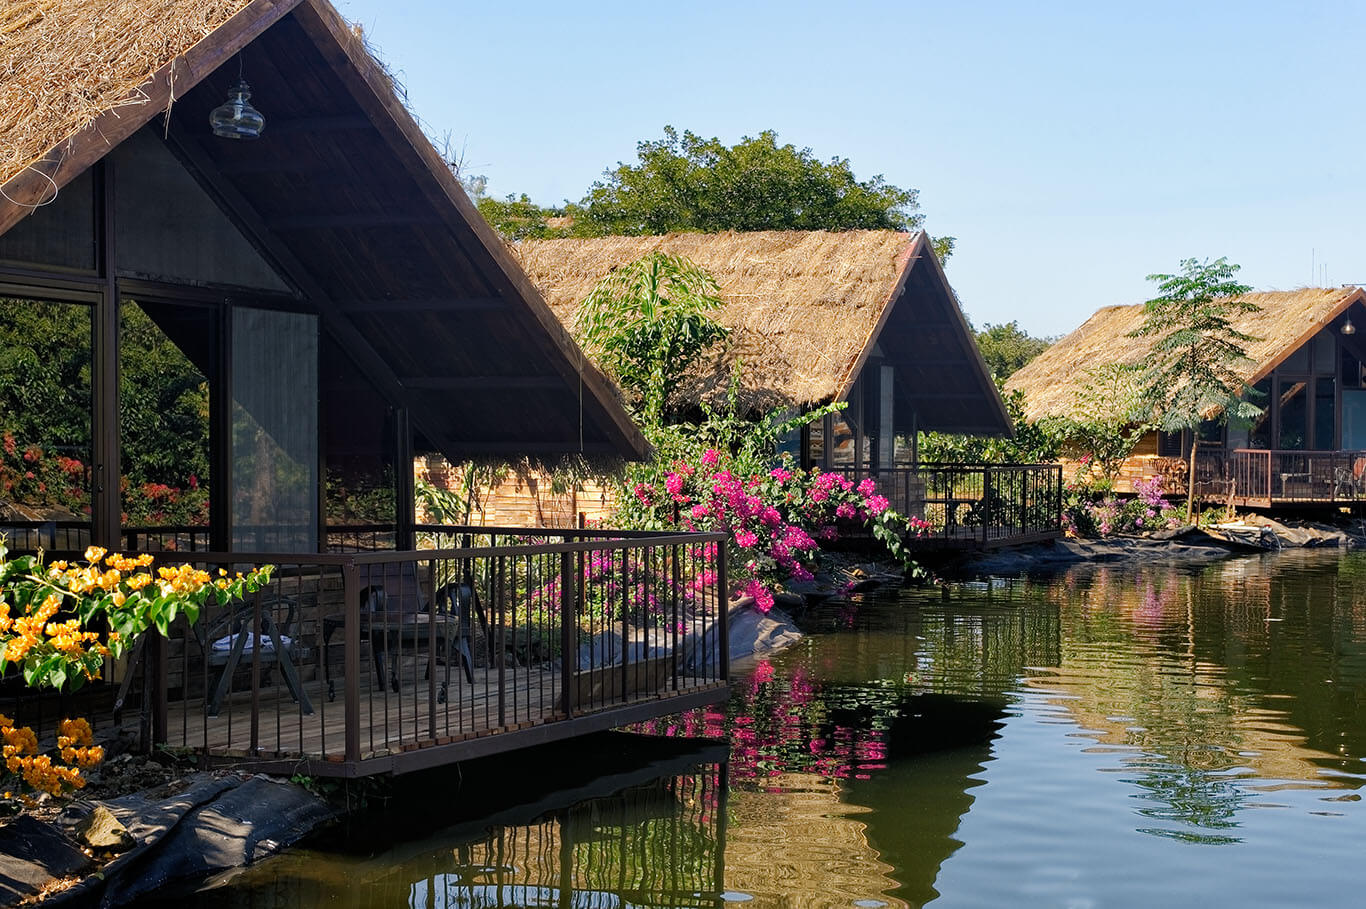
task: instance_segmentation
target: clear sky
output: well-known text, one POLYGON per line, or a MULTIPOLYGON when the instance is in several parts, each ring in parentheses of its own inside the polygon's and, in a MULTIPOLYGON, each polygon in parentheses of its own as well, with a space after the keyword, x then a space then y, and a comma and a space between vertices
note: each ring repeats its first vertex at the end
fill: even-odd
POLYGON ((731 142, 769 128, 820 157, 847 156, 860 179, 881 173, 891 184, 918 189, 928 230, 959 239, 947 272, 975 324, 1016 320, 1032 334, 1066 334, 1099 306, 1142 301, 1152 294, 1144 275, 1177 270, 1179 259, 1226 256, 1243 267, 1240 279, 1261 289, 1366 282, 1366 63, 1366 3, 1185 3, 729 2, 448 3, 435 0, 335 0, 398 75, 429 134, 450 136, 472 172, 488 175, 490 193, 526 193, 543 205, 579 199, 606 168, 634 159, 636 141, 661 137, 665 124, 731 142))

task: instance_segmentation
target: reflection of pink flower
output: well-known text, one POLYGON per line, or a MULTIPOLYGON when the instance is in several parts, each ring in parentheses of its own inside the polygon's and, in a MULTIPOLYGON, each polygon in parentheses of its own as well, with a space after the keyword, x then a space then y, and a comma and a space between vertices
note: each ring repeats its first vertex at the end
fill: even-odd
POLYGON ((759 662, 755 669, 754 675, 755 681, 762 684, 772 681, 775 675, 775 671, 771 663, 767 659, 759 662))

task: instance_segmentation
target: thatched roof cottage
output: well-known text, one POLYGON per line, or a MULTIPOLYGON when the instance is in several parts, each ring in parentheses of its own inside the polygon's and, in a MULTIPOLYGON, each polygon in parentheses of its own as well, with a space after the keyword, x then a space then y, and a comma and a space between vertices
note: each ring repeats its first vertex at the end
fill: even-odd
MULTIPOLYGON (((1249 293, 1244 298, 1261 309, 1236 317, 1234 327, 1258 340, 1246 345, 1249 358, 1242 370, 1245 381, 1255 390, 1264 414, 1247 425, 1212 424, 1202 434, 1200 450, 1210 453, 1201 468, 1211 484, 1237 500, 1253 504, 1353 500, 1366 491, 1366 344, 1359 331, 1366 328, 1366 291, 1354 286, 1249 293)), ((1009 379, 1005 388, 1024 392, 1028 419, 1073 415, 1081 392, 1092 379, 1096 368, 1107 364, 1141 365, 1151 356, 1154 338, 1129 336, 1144 321, 1143 304, 1103 307, 1074 332, 1059 340, 1009 379)), ((1151 433, 1143 440, 1125 467, 1125 481, 1158 473, 1180 474, 1165 460, 1186 458, 1191 446, 1190 433, 1151 433)))
POLYGON ((632 582, 642 604, 672 602, 678 629, 713 628, 729 594, 725 573, 700 576, 719 535, 655 535, 622 540, 547 534, 557 545, 514 538, 497 547, 447 528, 439 549, 416 549, 413 454, 434 451, 453 459, 641 458, 648 448, 605 377, 587 361, 402 103, 392 78, 327 0, 0 0, 0 498, 24 507, 0 512, 0 533, 9 548, 109 564, 96 549, 157 551, 209 572, 278 565, 265 588, 245 598, 207 604, 192 629, 184 609, 166 629, 148 629, 113 677, 36 707, 5 672, 0 708, 50 738, 56 717, 87 712, 102 738, 122 706, 147 751, 159 744, 281 772, 353 777, 422 769, 597 731, 726 699, 726 651, 679 633, 652 658, 607 673, 607 655, 580 658, 573 568, 619 559, 674 568, 632 582), (188 520, 167 519, 163 511, 188 498, 203 506, 188 520), (377 513, 364 526, 338 526, 359 501, 377 513), (524 622, 533 590, 544 592, 536 627, 524 622), (149 498, 159 511, 138 516, 149 498))
POLYGON ((562 323, 573 327, 577 306, 612 269, 658 250, 690 259, 717 279, 725 305, 717 319, 731 330, 729 341, 684 391, 694 402, 723 396, 734 364, 741 361, 746 403, 754 412, 780 408, 804 409, 835 401, 849 402, 841 417, 813 427, 801 450, 808 463, 876 469, 909 459, 912 452, 896 438, 913 439, 916 429, 983 435, 1009 434, 1011 422, 926 234, 868 230, 840 232, 758 232, 521 241, 513 250, 562 323), (823 445, 828 433, 836 444, 823 445))
MULTIPOLYGON (((270 491, 246 453, 230 453, 227 424, 213 423, 214 449, 225 449, 213 476, 214 549, 249 545, 243 528, 273 523, 270 500, 291 501, 294 544, 317 550, 326 473, 400 483, 390 496, 411 524, 410 471, 392 469, 423 450, 463 458, 640 457, 646 446, 605 377, 587 362, 401 102, 390 77, 326 0, 154 0, 150 3, 92 4, 69 0, 0 3, 0 280, 9 299, 72 300, 95 311, 93 422, 71 439, 19 440, 68 450, 84 464, 117 479, 120 449, 113 353, 118 349, 116 304, 134 300, 212 386, 210 398, 248 408, 287 458, 300 469, 275 472, 300 488, 270 491), (243 78, 265 121, 258 138, 224 138, 210 115, 232 101, 243 78), (251 506, 237 502, 250 489, 251 506)), ((93 500, 94 538, 108 547, 120 539, 118 482, 93 500)), ((256 534, 250 548, 287 545, 275 529, 256 534)))

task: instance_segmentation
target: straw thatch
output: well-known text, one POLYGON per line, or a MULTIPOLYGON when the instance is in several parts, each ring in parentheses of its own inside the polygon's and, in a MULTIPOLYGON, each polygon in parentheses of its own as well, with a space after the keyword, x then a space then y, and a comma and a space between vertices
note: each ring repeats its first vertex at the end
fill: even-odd
POLYGON ((104 112, 147 101, 139 90, 155 72, 199 42, 247 4, 249 0, 75 0, 12 0, 0 4, 0 185, 85 128, 104 112))
POLYGON ((560 320, 572 327, 577 306, 612 269, 658 250, 690 259, 717 279, 726 305, 716 318, 732 331, 725 348, 683 392, 693 402, 717 396, 727 387, 731 364, 742 360, 747 406, 757 409, 832 401, 846 388, 909 262, 918 234, 873 230, 842 232, 760 232, 520 241, 513 250, 560 320))
MULTIPOLYGON (((1145 321, 1143 304, 1106 307, 1098 311, 1079 328, 1057 342, 1007 380, 1006 391, 1021 390, 1026 396, 1026 415, 1031 421, 1050 416, 1072 416, 1080 392, 1091 379, 1097 367, 1109 364, 1139 365, 1149 360, 1156 337, 1129 337, 1145 321)), ((1241 298, 1262 307, 1257 311, 1235 317, 1234 327, 1258 340, 1244 346, 1250 358, 1239 371, 1246 382, 1258 381, 1348 307, 1364 297, 1359 287, 1330 289, 1304 288, 1292 291, 1252 292, 1241 298)))

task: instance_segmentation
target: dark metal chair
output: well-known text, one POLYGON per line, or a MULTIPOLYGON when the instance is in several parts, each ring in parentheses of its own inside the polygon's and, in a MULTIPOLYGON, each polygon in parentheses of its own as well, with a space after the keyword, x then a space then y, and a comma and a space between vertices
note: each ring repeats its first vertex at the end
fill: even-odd
POLYGON ((218 670, 218 678, 207 704, 208 716, 217 716, 244 656, 249 666, 254 659, 264 667, 279 669, 290 693, 304 714, 313 714, 313 708, 300 683, 296 663, 305 651, 299 639, 299 608, 293 599, 276 595, 258 594, 243 600, 236 600, 216 622, 194 625, 195 635, 205 655, 207 665, 218 670))
MULTIPOLYGON (((463 660, 467 681, 474 683, 470 651, 472 590, 467 583, 453 582, 440 588, 430 604, 423 596, 414 563, 375 563, 357 567, 362 581, 366 582, 360 593, 360 638, 369 643, 377 677, 395 692, 399 691, 398 664, 405 645, 434 647, 446 670, 436 697, 439 704, 447 700, 451 664, 456 657, 463 660)), ((329 700, 335 700, 335 681, 331 678, 329 654, 331 638, 345 623, 344 616, 326 616, 323 621, 324 670, 329 700)), ((424 679, 430 678, 430 661, 424 673, 424 679)))

